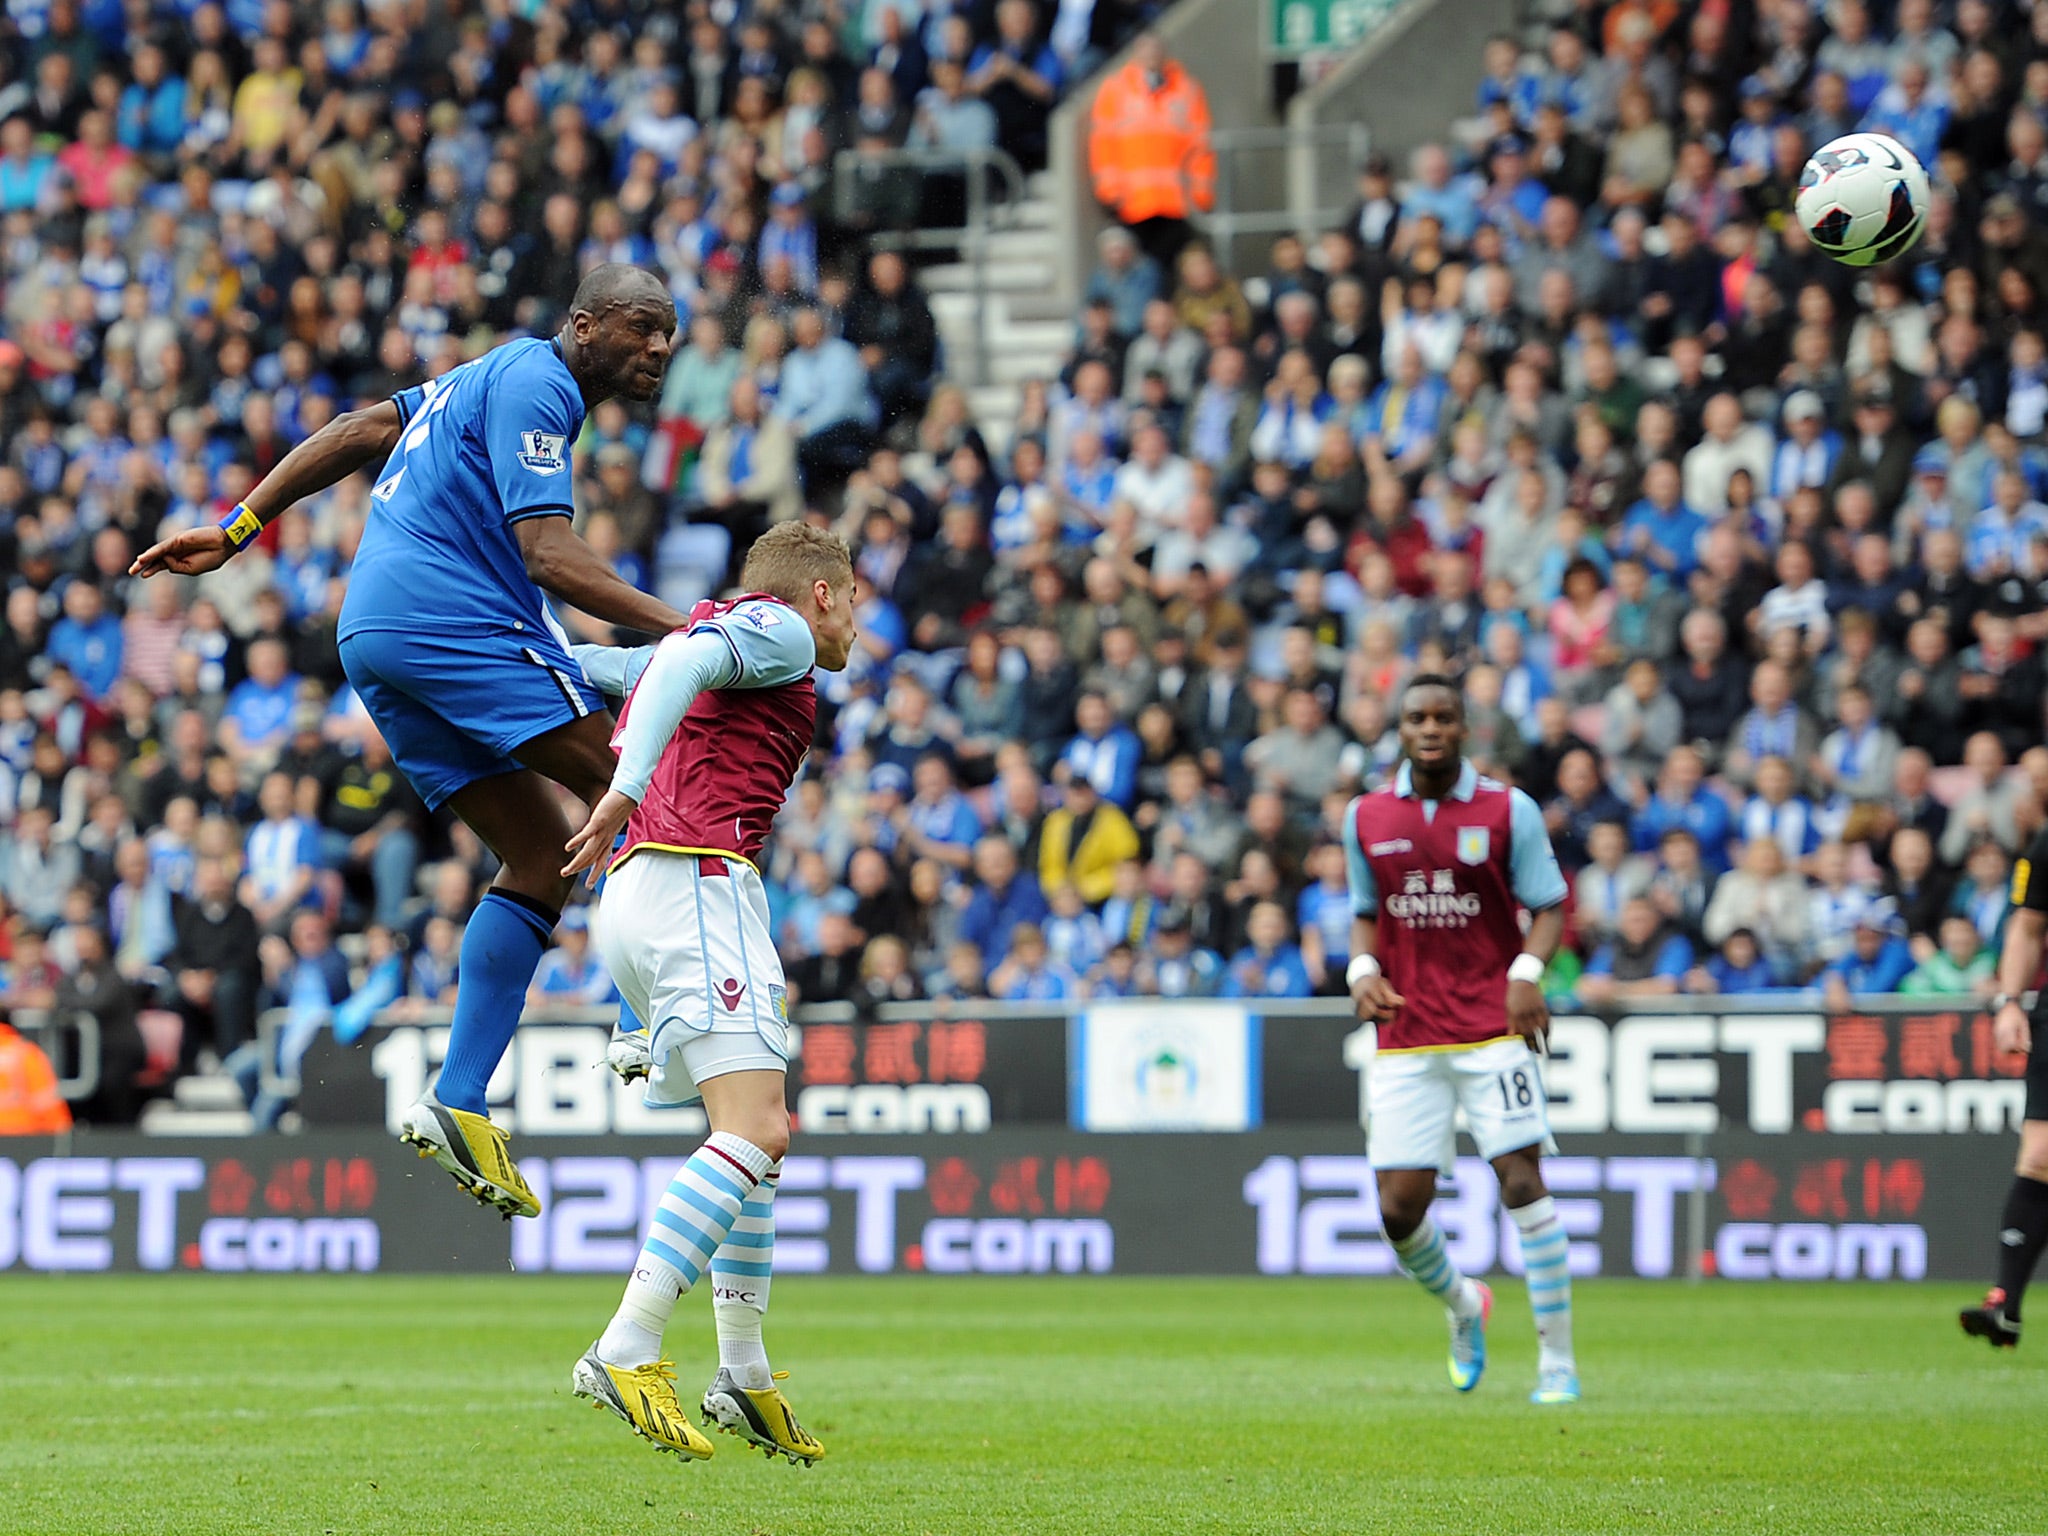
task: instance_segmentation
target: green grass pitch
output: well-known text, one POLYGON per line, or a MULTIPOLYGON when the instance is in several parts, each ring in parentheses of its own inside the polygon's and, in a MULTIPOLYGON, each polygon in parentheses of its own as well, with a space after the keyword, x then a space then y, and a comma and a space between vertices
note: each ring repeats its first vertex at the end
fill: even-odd
MULTIPOLYGON (((680 1465, 567 1394, 568 1368, 611 1310, 614 1282, 570 1279, 8 1279, 0 1280, 0 1533, 314 1533, 703 1533, 724 1536, 835 1536, 839 1533, 1253 1533, 1491 1532, 1966 1533, 2048 1531, 2040 1427, 2048 1415, 2048 1367, 2025 1351, 1996 1356, 1954 1326, 1961 1287, 1779 1287, 1582 1281, 1577 1302, 1587 1402, 1564 1410, 1528 1406, 1535 1348, 1522 1293, 1501 1286, 1488 1377, 1469 1399, 1448 1389, 1439 1310, 1401 1282, 1150 1280, 781 1280, 768 1337, 797 1407, 832 1453, 816 1470, 769 1463, 723 1435, 713 1462, 680 1465)), ((691 1297, 670 1336, 687 1402, 708 1378, 713 1354, 706 1303, 691 1297)))

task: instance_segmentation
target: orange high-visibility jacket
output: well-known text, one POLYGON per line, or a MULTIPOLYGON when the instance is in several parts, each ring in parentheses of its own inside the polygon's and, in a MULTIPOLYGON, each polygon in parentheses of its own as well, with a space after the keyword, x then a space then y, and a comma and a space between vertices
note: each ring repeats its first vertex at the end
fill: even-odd
POLYGON ((71 1129, 71 1113, 59 1094, 56 1074, 44 1053, 10 1026, 0 1022, 0 1135, 55 1135, 71 1129))
POLYGON ((1089 146, 1090 171, 1097 197, 1128 224, 1155 217, 1187 218, 1190 193, 1195 207, 1206 212, 1214 206, 1215 159, 1209 147, 1210 112, 1203 88, 1175 62, 1166 62, 1161 89, 1153 91, 1135 60, 1107 78, 1098 93, 1091 111, 1089 146))

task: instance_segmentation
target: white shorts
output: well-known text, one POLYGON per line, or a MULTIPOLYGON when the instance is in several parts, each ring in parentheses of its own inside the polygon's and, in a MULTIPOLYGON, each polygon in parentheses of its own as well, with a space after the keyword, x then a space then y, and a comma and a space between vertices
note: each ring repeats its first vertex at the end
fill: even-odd
POLYGON ((717 1076, 748 1070, 786 1071, 789 1052, 785 978, 771 933, 766 893, 758 872, 738 859, 705 861, 693 856, 642 849, 606 879, 593 926, 596 946, 623 998, 650 1030, 651 1065, 646 1100, 653 1108, 697 1102, 696 1085, 717 1076), (705 873, 703 863, 723 864, 727 874, 705 873))
POLYGON ((1488 1160, 1534 1144, 1554 1153, 1547 1120, 1547 1106, 1538 1061, 1523 1040, 1511 1037, 1466 1050, 1402 1052, 1375 1055, 1370 1066, 1368 1158, 1376 1170, 1436 1168, 1448 1176, 1454 1165, 1456 1114, 1461 1109, 1480 1156, 1488 1160))

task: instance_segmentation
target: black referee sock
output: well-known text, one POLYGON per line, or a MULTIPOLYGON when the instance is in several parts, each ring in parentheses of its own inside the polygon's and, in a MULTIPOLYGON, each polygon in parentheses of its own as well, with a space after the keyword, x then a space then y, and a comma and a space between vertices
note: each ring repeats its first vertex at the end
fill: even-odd
POLYGON ((2025 1176, 2015 1176, 2004 1209, 1999 1237, 1998 1285, 2004 1291, 2003 1316, 2012 1324, 2021 1322, 2021 1300, 2040 1255, 2048 1245, 2048 1184, 2025 1176))

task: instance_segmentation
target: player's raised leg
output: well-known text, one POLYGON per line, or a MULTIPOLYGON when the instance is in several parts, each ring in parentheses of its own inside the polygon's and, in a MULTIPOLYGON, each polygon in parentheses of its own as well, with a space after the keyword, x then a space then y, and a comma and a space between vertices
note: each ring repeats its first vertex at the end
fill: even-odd
POLYGON ((1543 1406, 1577 1402, 1580 1392, 1572 1332, 1572 1300, 1568 1261, 1568 1241, 1541 1173, 1540 1147, 1531 1145, 1492 1159, 1500 1184, 1502 1200, 1517 1226, 1530 1302, 1539 1341, 1538 1384, 1530 1400, 1543 1406))
POLYGON ((446 1057, 436 1084, 406 1113, 404 1138, 441 1163, 470 1192, 509 1215, 537 1216, 541 1207, 509 1155, 506 1133, 489 1120, 485 1090, 518 1025, 525 993, 560 915, 571 882, 560 872, 560 849, 570 834, 570 822, 548 778, 562 784, 590 804, 602 795, 614 764, 609 713, 599 712, 577 718, 525 743, 516 754, 526 769, 476 780, 456 792, 447 803, 500 859, 502 867, 463 933, 460 987, 446 1057))

